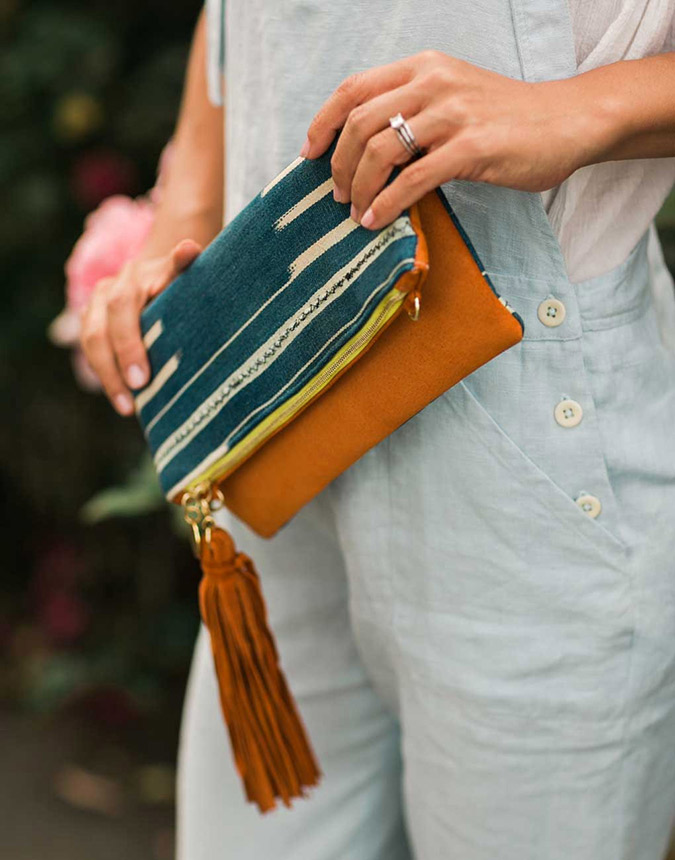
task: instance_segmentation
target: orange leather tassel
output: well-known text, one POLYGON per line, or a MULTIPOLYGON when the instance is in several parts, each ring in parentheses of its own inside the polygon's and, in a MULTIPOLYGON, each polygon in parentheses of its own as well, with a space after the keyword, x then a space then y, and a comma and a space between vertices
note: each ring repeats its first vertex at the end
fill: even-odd
POLYGON ((321 775, 298 711, 280 667, 277 649, 267 621, 267 615, 258 575, 249 556, 236 550, 231 536, 219 527, 213 527, 209 540, 201 542, 201 562, 203 573, 199 593, 201 616, 210 633, 223 714, 228 727, 236 765, 243 782, 248 800, 255 803, 263 813, 275 808, 277 798, 291 807, 291 798, 305 796, 303 788, 315 785, 321 775))

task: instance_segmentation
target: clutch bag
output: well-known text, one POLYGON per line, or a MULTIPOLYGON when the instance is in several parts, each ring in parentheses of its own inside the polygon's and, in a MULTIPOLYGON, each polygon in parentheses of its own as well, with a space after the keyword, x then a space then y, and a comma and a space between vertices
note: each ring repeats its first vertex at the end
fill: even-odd
POLYGON ((234 758, 248 798, 265 813, 280 799, 287 805, 319 780, 320 770, 280 665, 253 562, 214 521, 213 511, 222 504, 264 538, 273 536, 304 505, 363 454, 465 376, 523 338, 523 320, 498 296, 441 188, 435 189, 381 230, 368 231, 349 217, 349 205, 334 201, 330 164, 334 144, 318 160, 296 159, 274 178, 219 234, 193 264, 142 310, 141 327, 152 370, 150 383, 134 392, 135 406, 167 500, 182 505, 202 569, 199 610, 210 633, 223 713, 229 730, 234 758))

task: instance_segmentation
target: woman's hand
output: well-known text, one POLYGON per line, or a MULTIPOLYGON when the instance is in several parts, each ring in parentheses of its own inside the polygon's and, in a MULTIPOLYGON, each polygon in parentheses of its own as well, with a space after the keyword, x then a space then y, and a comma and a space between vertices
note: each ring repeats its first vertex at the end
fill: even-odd
POLYGON ((340 202, 352 201, 352 217, 370 229, 379 229, 432 189, 451 178, 479 181, 530 191, 541 191, 559 184, 577 168, 596 159, 611 137, 611 123, 605 122, 602 111, 588 104, 577 78, 531 84, 488 71, 434 50, 425 52, 351 76, 339 86, 312 120, 302 155, 312 158, 321 155, 329 146, 337 130, 342 129, 331 163, 336 197, 340 202), (426 155, 412 160, 389 123, 389 118, 401 111, 426 155), (411 163, 385 188, 393 166, 411 163))
POLYGON ((170 165, 163 176, 161 195, 152 229, 140 255, 124 267, 117 277, 104 279, 97 284, 90 300, 82 315, 80 338, 86 356, 116 410, 124 416, 134 412, 130 388, 139 388, 149 381, 150 369, 140 330, 140 314, 146 303, 160 292, 197 257, 221 229, 223 221, 224 130, 223 109, 210 104, 207 93, 205 16, 203 8, 196 27, 188 65, 182 103, 174 136, 170 165))
POLYGON ((188 239, 180 241, 167 255, 132 260, 123 267, 118 276, 104 279, 98 282, 87 305, 82 312, 80 339, 83 350, 89 363, 99 378, 106 394, 117 411, 124 416, 133 413, 133 402, 129 388, 139 388, 148 382, 150 372, 146 351, 142 341, 140 325, 140 312, 147 302, 160 292, 198 256, 202 249, 197 242, 188 239))

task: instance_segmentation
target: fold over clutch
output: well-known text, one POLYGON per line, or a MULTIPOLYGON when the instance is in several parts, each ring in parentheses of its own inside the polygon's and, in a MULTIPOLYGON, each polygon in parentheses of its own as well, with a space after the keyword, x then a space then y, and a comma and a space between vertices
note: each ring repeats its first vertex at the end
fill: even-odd
POLYGON ((368 231, 349 218, 349 205, 334 201, 330 165, 334 144, 320 159, 295 159, 226 226, 197 260, 142 311, 141 326, 152 369, 151 382, 135 393, 135 405, 167 500, 182 505, 202 567, 199 608, 210 632, 222 707, 247 797, 266 812, 280 799, 287 805, 319 779, 320 771, 282 672, 253 563, 214 522, 212 510, 223 504, 261 536, 271 537, 334 478, 385 437, 468 374, 522 338, 523 323, 496 292, 440 187, 379 231, 368 231))

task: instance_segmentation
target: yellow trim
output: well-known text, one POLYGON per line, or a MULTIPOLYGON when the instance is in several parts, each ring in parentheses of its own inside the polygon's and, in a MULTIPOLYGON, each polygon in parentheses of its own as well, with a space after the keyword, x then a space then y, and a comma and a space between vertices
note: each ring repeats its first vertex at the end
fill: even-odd
POLYGON ((347 359, 354 360, 366 347, 399 309, 408 294, 394 287, 378 304, 362 328, 350 338, 327 364, 294 395, 272 412, 222 457, 187 485, 186 489, 191 489, 204 481, 208 481, 214 478, 222 479, 229 473, 249 454, 262 443, 276 430, 290 421, 308 401, 315 398, 330 383, 347 359))

